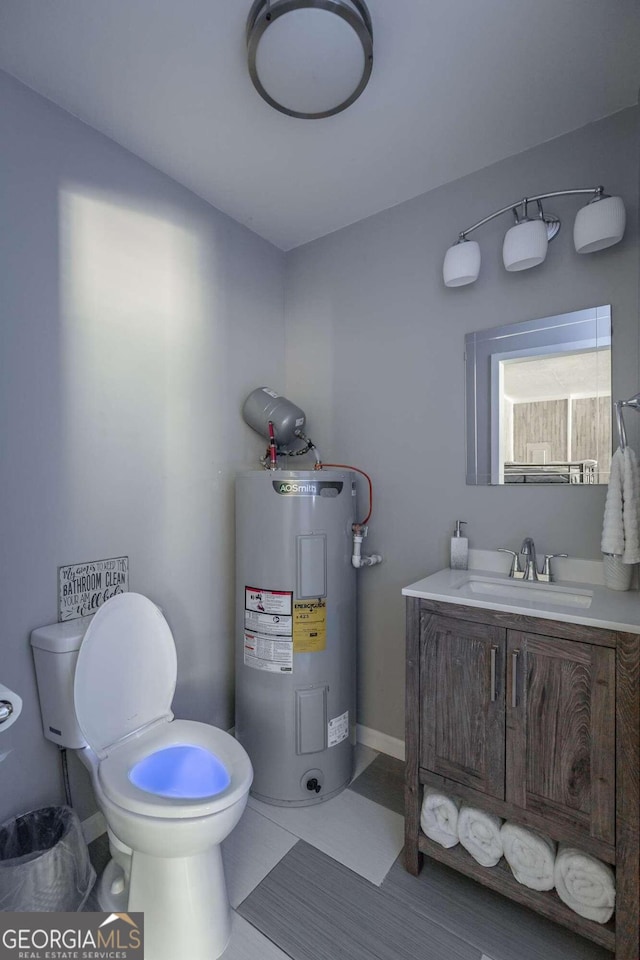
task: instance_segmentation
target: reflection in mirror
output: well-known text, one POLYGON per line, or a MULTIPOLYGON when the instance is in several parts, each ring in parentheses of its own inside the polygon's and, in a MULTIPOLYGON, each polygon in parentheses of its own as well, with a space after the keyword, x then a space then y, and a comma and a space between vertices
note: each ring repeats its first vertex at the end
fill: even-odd
POLYGON ((611 311, 605 306, 519 324, 506 325, 466 336, 467 438, 467 482, 472 484, 531 483, 591 484, 608 482, 611 450, 611 311))
POLYGON ((611 451, 611 369, 610 347, 537 358, 500 361, 501 395, 498 461, 498 482, 543 482, 608 483, 611 451))

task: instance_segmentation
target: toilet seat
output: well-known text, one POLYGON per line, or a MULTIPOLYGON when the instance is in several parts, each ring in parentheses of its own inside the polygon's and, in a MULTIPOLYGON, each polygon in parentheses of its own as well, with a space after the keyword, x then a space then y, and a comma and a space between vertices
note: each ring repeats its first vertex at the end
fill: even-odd
POLYGON ((117 746, 99 766, 98 777, 102 789, 109 800, 128 811, 149 817, 173 819, 185 819, 207 816, 233 805, 249 788, 252 778, 252 768, 246 752, 232 736, 221 729, 197 721, 175 720, 171 722, 162 722, 139 737, 135 737, 117 746), (230 784, 222 791, 212 796, 196 799, 165 797, 142 790, 129 780, 130 771, 141 760, 167 747, 182 744, 200 747, 212 754, 223 764, 229 774, 230 784))
POLYGON ((230 778, 227 770, 214 754, 201 747, 188 744, 176 744, 159 749, 140 760, 129 770, 128 777, 131 783, 144 792, 172 799, 204 799, 220 794, 229 786, 230 778))

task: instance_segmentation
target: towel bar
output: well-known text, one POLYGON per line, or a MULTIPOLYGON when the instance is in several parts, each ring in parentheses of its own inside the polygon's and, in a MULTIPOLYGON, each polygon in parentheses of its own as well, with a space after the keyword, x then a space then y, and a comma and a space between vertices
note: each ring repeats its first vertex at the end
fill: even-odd
POLYGON ((630 407, 640 411, 640 393, 627 400, 619 400, 614 402, 619 440, 619 446, 623 452, 627 444, 626 434, 622 411, 622 407, 630 407))

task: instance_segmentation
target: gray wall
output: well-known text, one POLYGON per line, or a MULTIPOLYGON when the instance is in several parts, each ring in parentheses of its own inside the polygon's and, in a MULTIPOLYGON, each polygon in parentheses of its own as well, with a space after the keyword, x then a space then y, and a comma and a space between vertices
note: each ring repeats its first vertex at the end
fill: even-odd
MULTIPOLYGON (((400 587, 448 563, 448 540, 455 518, 467 519, 472 546, 513 546, 530 533, 540 549, 597 558, 604 490, 471 488, 464 485, 463 340, 467 331, 603 303, 613 305, 615 394, 627 397, 638 390, 637 112, 630 110, 441 188, 290 253, 287 257, 110 141, 0 73, 0 183, 4 229, 0 235, 0 552, 0 679, 25 697, 24 715, 0 740, 0 818, 62 797, 57 750, 42 738, 28 637, 31 628, 56 620, 56 574, 58 565, 124 554, 131 559, 130 587, 161 602, 176 637, 180 664, 175 713, 224 726, 232 724, 232 475, 253 463, 264 446, 239 419, 240 402, 255 385, 271 384, 307 409, 310 432, 327 460, 351 462, 374 476, 375 502, 369 549, 384 552, 384 565, 360 573, 360 722, 396 737, 403 737, 404 613, 400 587), (571 250, 571 221, 579 201, 565 200, 551 206, 565 221, 543 267, 517 276, 504 273, 499 260, 505 220, 487 226, 479 236, 484 259, 480 281, 467 289, 445 290, 440 275, 443 252, 461 228, 522 194, 600 182, 624 196, 631 216, 623 245, 580 259, 571 250)), ((78 764, 72 770, 75 795, 83 817, 95 808, 78 764)), ((628 417, 636 444, 639 426, 628 417)))
MULTIPOLYGON (((175 708, 177 716, 232 726, 233 574, 233 473, 252 464, 262 445, 239 417, 241 402, 251 389, 264 382, 284 387, 283 254, 104 137, 0 73, 0 190, 3 227, 0 233, 0 554, 0 680, 24 696, 24 715, 0 739, 0 819, 61 797, 58 750, 42 737, 28 636, 32 628, 57 620, 57 565, 127 554, 130 560, 130 588, 161 602, 177 642, 179 679, 175 708)), ((83 816, 94 809, 87 782, 75 766, 74 791, 83 816)))
MULTIPOLYGON (((327 460, 351 463, 372 473, 375 497, 369 547, 384 554, 384 565, 360 572, 359 722, 395 737, 403 738, 404 612, 400 588, 448 564, 450 535, 456 518, 467 520, 471 546, 517 548, 525 535, 532 535, 540 552, 563 552, 597 559, 605 488, 534 488, 469 487, 465 486, 463 345, 466 332, 607 303, 612 305, 614 394, 625 398, 640 390, 638 355, 638 175, 637 110, 630 109, 419 197, 296 250, 288 255, 285 310, 287 322, 287 394, 307 411, 309 431, 327 460), (572 246, 572 225, 580 198, 565 198, 547 204, 564 222, 543 266, 520 274, 507 274, 501 263, 501 243, 509 222, 504 216, 477 232, 483 258, 480 280, 468 287, 449 290, 442 285, 441 266, 445 250, 461 230, 522 195, 601 184, 624 197, 630 218, 624 243, 592 256, 576 256, 572 246)), ((627 416, 637 442, 637 423, 627 416)))

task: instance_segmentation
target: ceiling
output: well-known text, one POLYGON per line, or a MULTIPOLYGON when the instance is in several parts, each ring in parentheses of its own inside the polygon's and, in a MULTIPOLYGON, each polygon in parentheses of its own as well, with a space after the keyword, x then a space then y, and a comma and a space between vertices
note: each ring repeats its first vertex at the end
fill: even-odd
POLYGON ((508 361, 504 363, 504 379, 503 392, 508 399, 515 403, 545 400, 563 399, 569 397, 611 396, 611 348, 600 348, 595 350, 558 355, 549 357, 508 361))
POLYGON ((270 108, 255 92, 246 69, 244 25, 252 0, 0 0, 0 67, 110 137, 285 251, 638 102, 640 79, 640 4, 627 0, 367 0, 374 29, 374 67, 369 85, 357 102, 338 116, 316 121, 292 119, 270 108))

